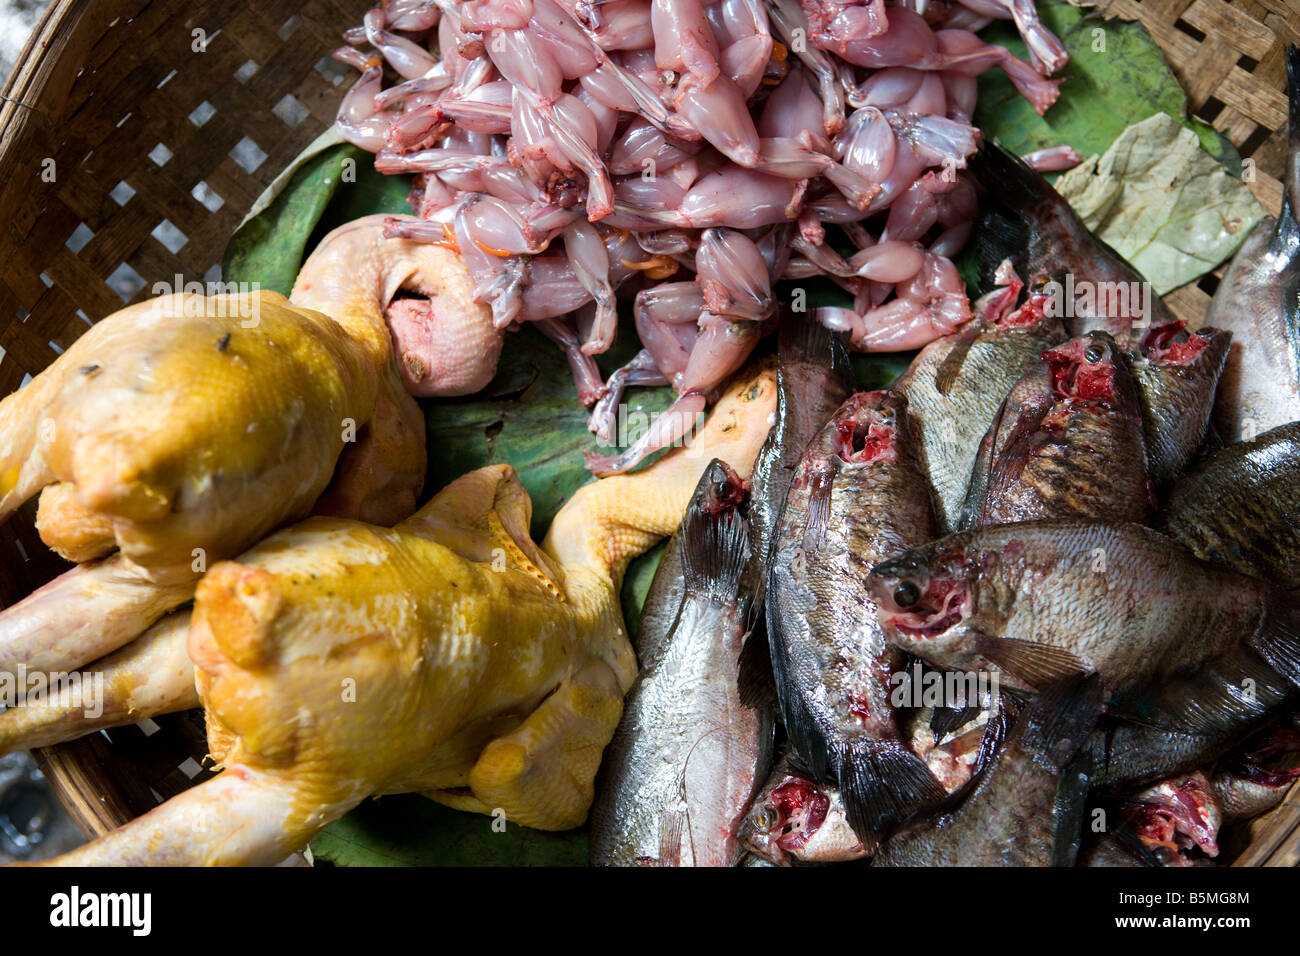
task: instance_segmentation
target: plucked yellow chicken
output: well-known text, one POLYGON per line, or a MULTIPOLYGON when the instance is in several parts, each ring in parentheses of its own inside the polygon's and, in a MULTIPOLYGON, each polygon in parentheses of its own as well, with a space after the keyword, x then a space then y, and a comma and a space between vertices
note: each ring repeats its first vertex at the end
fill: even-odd
MULTIPOLYGON (((585 819, 602 750, 616 727, 637 666, 621 614, 618 593, 627 563, 677 526, 701 473, 715 455, 747 477, 775 410, 775 378, 770 365, 740 376, 693 440, 640 473, 603 479, 582 487, 557 515, 540 549, 528 537, 531 503, 510 466, 480 468, 452 483, 411 518, 390 529, 338 518, 312 518, 272 535, 237 559, 214 565, 198 586, 187 640, 207 721, 210 751, 223 772, 123 827, 53 862, 64 864, 269 864, 280 860, 368 796, 417 791, 455 807, 487 813, 500 808, 515 823, 548 830, 574 827, 585 819)), ((147 684, 153 667, 171 657, 140 652, 137 662, 122 661, 116 676, 127 683, 147 684)), ((160 648, 179 625, 176 617, 150 632, 160 648)))
POLYGON ((457 254, 431 245, 383 238, 383 217, 369 217, 339 228, 325 238, 304 265, 289 301, 276 293, 205 297, 178 293, 132 306, 100 321, 26 387, 0 401, 0 521, 39 492, 38 530, 50 548, 81 564, 0 614, 0 672, 67 670, 119 649, 190 597, 203 569, 242 551, 276 528, 312 513, 341 515, 390 525, 413 512, 425 471, 424 422, 405 385, 414 361, 425 376, 420 394, 463 394, 485 385, 481 367, 447 357, 500 352, 500 339, 487 308, 473 303, 471 279, 457 254), (400 370, 384 311, 400 287, 413 289, 441 304, 436 329, 417 344, 443 357, 440 364, 405 351, 400 370))

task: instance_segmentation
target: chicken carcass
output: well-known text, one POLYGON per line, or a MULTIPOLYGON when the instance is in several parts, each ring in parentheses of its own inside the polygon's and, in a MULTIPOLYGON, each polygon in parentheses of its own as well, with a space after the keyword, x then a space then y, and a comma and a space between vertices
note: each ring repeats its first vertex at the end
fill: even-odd
POLYGON ((775 375, 770 363, 737 379, 692 441, 638 474, 601 479, 580 489, 557 515, 540 549, 528 537, 532 504, 509 465, 487 466, 456 480, 408 520, 391 529, 319 516, 272 535, 237 559, 215 565, 199 584, 187 641, 208 723, 209 749, 223 772, 125 826, 54 862, 65 864, 270 864, 282 859, 368 796, 415 791, 459 809, 504 814, 523 826, 554 830, 578 826, 587 814, 600 755, 621 718, 622 700, 638 669, 618 602, 627 563, 677 526, 702 470, 716 456, 747 477, 775 410, 775 375))
POLYGON ((413 512, 426 468, 423 416, 402 383, 421 354, 426 373, 438 372, 448 393, 479 388, 487 379, 456 355, 488 355, 488 378, 500 346, 487 309, 472 302, 469 275, 455 252, 423 244, 384 240, 382 216, 351 222, 328 235, 304 265, 290 300, 271 292, 218 296, 170 295, 131 306, 100 321, 26 387, 0 401, 0 521, 39 492, 38 530, 48 546, 79 565, 0 614, 0 670, 68 670, 117 650, 189 598, 205 567, 237 554, 278 527, 314 511, 390 525, 413 512), (400 374, 384 309, 402 286, 436 298, 450 322, 408 346, 400 374))

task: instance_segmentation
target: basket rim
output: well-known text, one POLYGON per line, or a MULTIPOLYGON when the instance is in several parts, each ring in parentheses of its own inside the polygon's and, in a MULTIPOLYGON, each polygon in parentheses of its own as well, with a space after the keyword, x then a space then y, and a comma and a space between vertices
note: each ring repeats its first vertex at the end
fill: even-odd
MULTIPOLYGON (((32 135, 49 134, 63 117, 83 66, 67 54, 89 49, 110 30, 115 22, 142 4, 131 0, 51 0, 28 38, 0 90, 0 177, 12 163, 31 162, 30 141, 32 135)), ((109 781, 85 739, 38 750, 34 756, 55 793, 74 821, 93 839, 133 819, 109 781)), ((1272 851, 1296 823, 1296 814, 1278 812, 1300 803, 1300 782, 1289 790, 1281 808, 1257 819, 1274 822, 1274 832, 1285 826, 1285 832, 1276 833, 1271 845, 1265 833, 1259 833, 1232 865, 1245 865, 1253 849, 1256 853, 1252 863, 1265 861, 1259 851, 1272 851)))

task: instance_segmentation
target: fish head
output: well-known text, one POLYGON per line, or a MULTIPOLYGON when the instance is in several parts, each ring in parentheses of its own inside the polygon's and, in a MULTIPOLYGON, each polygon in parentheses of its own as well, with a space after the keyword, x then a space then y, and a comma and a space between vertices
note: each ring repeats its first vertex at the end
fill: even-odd
POLYGON ((869 574, 869 592, 876 604, 878 617, 888 639, 897 646, 906 647, 938 640, 961 628, 972 609, 974 569, 960 543, 949 548, 945 539, 879 563, 869 574))
POLYGON ((1133 395, 1132 377, 1127 357, 1107 331, 1095 330, 1042 353, 1042 358, 1049 370, 1053 398, 1057 400, 1096 401, 1115 403, 1133 395))
POLYGON ((705 474, 708 480, 701 480, 697 487, 694 506, 702 516, 715 517, 738 506, 742 503, 747 493, 746 482, 725 462, 719 459, 713 459, 707 467, 705 474))
POLYGON ((1145 847, 1155 852, 1162 848, 1175 856, 1182 850, 1197 846, 1212 858, 1218 855, 1217 836, 1222 820, 1222 813, 1211 782, 1204 772, 1199 771, 1166 780, 1131 798, 1131 803, 1122 810, 1121 817, 1145 847))
POLYGON ((831 805, 830 795, 812 780, 793 774, 786 774, 780 782, 757 801, 742 823, 739 833, 740 842, 756 853, 778 864, 788 865, 791 857, 798 858, 826 821, 831 805))
POLYGON ((854 393, 838 410, 833 421, 832 452, 843 464, 862 465, 891 462, 897 460, 900 448, 900 431, 906 428, 906 400, 902 395, 886 390, 854 393))
POLYGON ((1227 357, 1232 337, 1232 332, 1208 326, 1189 333, 1181 320, 1153 325, 1142 338, 1139 348, 1142 358, 1152 365, 1187 368, 1192 375, 1213 375, 1216 379, 1227 357))

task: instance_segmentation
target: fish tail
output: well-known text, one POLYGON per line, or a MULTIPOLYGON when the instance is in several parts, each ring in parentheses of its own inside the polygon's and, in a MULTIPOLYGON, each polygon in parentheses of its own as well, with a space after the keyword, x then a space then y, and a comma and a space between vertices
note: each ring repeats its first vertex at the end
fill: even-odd
POLYGON ((1054 827, 1051 863, 1052 867, 1071 867, 1075 865, 1084 832, 1084 820, 1090 789, 1092 764, 1090 752, 1085 750, 1078 753, 1071 763, 1064 768, 1060 776, 1053 809, 1054 827))
POLYGON ((771 656, 781 715, 792 749, 792 756, 797 757, 800 765, 819 783, 833 782, 831 751, 826 735, 800 695, 789 691, 790 679, 783 657, 773 644, 771 656))
POLYGON ((886 836, 918 811, 939 804, 948 795, 923 760, 897 741, 873 741, 852 743, 841 755, 839 777, 848 822, 866 847, 876 847, 886 836))
POLYGON ((1013 735, 1019 738, 1020 749, 1043 758, 1059 773, 1083 747, 1099 718, 1107 696, 1099 674, 1072 674, 1048 686, 1027 706, 1013 735))
POLYGON ((1264 624, 1252 638, 1251 645, 1258 655, 1275 671, 1298 689, 1300 689, 1300 590, 1293 590, 1269 608, 1264 624))
POLYGON ((1042 224, 1053 218, 1075 219, 1074 214, 1045 179, 1016 156, 995 143, 986 140, 977 152, 967 160, 967 171, 983 189, 980 214, 970 241, 977 257, 981 290, 995 286, 994 276, 1000 264, 1009 258, 1018 275, 1025 276, 1029 266, 1029 250, 1032 243, 1033 223, 1042 224))
POLYGON ((994 197, 995 202, 1026 218, 1037 218, 1048 208, 1059 206, 1063 201, 1043 176, 1028 166, 1025 162, 996 143, 985 141, 977 152, 967 160, 968 172, 994 197))
POLYGON ((843 334, 832 331, 811 317, 811 313, 785 312, 779 332, 779 366, 788 366, 798 363, 824 365, 832 370, 846 391, 851 391, 854 385, 854 378, 850 359, 843 334))

